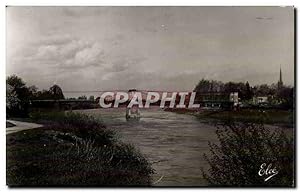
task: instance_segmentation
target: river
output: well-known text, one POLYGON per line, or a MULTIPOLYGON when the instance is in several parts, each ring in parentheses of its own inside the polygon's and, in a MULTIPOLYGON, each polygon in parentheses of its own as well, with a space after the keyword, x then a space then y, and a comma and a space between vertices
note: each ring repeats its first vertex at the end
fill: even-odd
POLYGON ((152 167, 156 170, 152 180, 154 181, 161 180, 154 185, 163 186, 201 186, 208 185, 202 176, 201 167, 207 169, 208 165, 202 155, 209 152, 208 141, 213 142, 218 142, 215 133, 216 128, 214 126, 201 122, 195 117, 190 115, 178 114, 164 111, 160 109, 146 109, 141 111, 142 116, 139 122, 127 122, 125 118, 125 109, 92 109, 90 110, 80 110, 80 112, 94 116, 103 120, 108 127, 115 130, 122 141, 132 144, 141 151, 142 154, 147 157, 149 161, 153 163, 152 167))
POLYGON ((127 122, 125 118, 125 109, 118 109, 102 109, 80 110, 81 113, 89 114, 101 119, 110 128, 115 130, 122 141, 130 143, 140 150, 141 153, 148 158, 156 172, 153 176, 154 185, 159 186, 206 186, 207 184, 202 175, 201 168, 207 171, 208 165, 203 156, 204 153, 209 154, 209 149, 208 142, 219 143, 215 133, 216 127, 210 123, 201 121, 192 115, 179 114, 171 112, 166 112, 159 108, 153 109, 145 109, 141 111, 141 119, 137 122, 127 122))

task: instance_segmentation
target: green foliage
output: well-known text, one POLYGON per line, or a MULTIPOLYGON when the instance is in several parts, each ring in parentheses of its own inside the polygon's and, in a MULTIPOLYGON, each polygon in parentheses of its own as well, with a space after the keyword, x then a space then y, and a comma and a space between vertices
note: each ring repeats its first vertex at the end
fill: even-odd
POLYGON ((6 92, 7 100, 6 98, 7 106, 7 112, 8 116, 15 117, 27 117, 29 112, 30 102, 32 100, 46 100, 48 99, 53 100, 64 99, 64 96, 62 90, 58 85, 54 85, 48 90, 50 91, 46 90, 38 91, 38 87, 34 86, 27 87, 25 82, 22 79, 15 75, 12 75, 8 77, 7 78, 6 82, 7 86, 6 92))
POLYGON ((209 80, 203 79, 201 79, 194 89, 194 91, 201 92, 206 92, 210 91, 210 86, 211 88, 210 84, 211 84, 209 80))
POLYGON ((111 130, 106 128, 102 121, 94 117, 89 115, 72 112, 65 112, 61 111, 61 112, 55 111, 57 112, 47 112, 43 113, 37 112, 29 114, 33 120, 40 123, 47 124, 46 126, 52 128, 50 129, 57 130, 63 132, 71 132, 76 135, 85 139, 93 139, 97 141, 102 143, 100 144, 108 144, 115 140, 115 133, 111 130))
POLYGON ((54 84, 51 88, 50 86, 49 92, 54 100, 63 99, 64 99, 63 91, 62 90, 59 86, 55 84, 55 86, 54 84))
POLYGON ((12 75, 8 77, 7 76, 6 83, 16 89, 20 89, 24 88, 26 84, 22 79, 15 75, 12 75))
POLYGON ((294 155, 293 140, 287 137, 285 133, 281 130, 276 130, 272 131, 264 127, 263 124, 245 123, 241 124, 231 123, 227 123, 220 127, 218 127, 216 133, 219 140, 219 144, 209 144, 211 149, 211 155, 209 156, 205 153, 205 158, 208 162, 210 166, 207 172, 203 171, 203 175, 210 185, 219 186, 294 186, 294 155), (262 163, 271 164, 279 170, 278 174, 268 181, 264 181, 265 178, 259 176, 258 172, 262 163))
POLYGON ((32 99, 35 100, 55 100, 64 99, 64 95, 62 90, 59 85, 54 84, 56 85, 51 86, 48 90, 37 91, 37 88, 33 89, 34 90, 32 95, 32 99))
POLYGON ((15 90, 14 90, 12 86, 8 85, 6 87, 6 108, 9 110, 16 109, 20 109, 21 105, 20 107, 20 101, 17 95, 15 90))
POLYGON ((28 115, 28 111, 30 94, 29 90, 26 86, 25 82, 20 78, 15 75, 14 75, 7 77, 6 82, 7 87, 7 91, 6 93, 8 105, 7 106, 7 114, 10 116, 21 117, 25 117, 28 115))
POLYGON ((215 92, 221 92, 226 93, 237 92, 239 93, 239 97, 243 100, 248 100, 252 98, 253 94, 252 90, 248 82, 245 83, 241 82, 235 83, 237 82, 230 82, 224 83, 220 81, 210 80, 203 79, 199 81, 194 90, 195 91, 200 93, 215 92))
POLYGON ((82 186, 126 186, 131 185, 136 186, 147 185, 151 185, 151 176, 153 170, 145 157, 132 146, 117 141, 114 132, 108 129, 99 121, 89 116, 75 113, 60 113, 56 115, 52 114, 47 116, 53 123, 43 129, 29 130, 7 135, 7 181, 8 185, 16 186, 23 185, 29 186, 36 185, 65 186, 63 185, 82 186))
POLYGON ((251 87, 248 81, 246 83, 240 82, 228 82, 224 83, 220 81, 201 79, 195 87, 193 91, 200 93, 216 92, 228 94, 232 92, 238 92, 239 97, 243 102, 252 100, 253 96, 264 96, 269 98, 269 103, 274 106, 279 107, 283 109, 293 109, 294 107, 295 94, 293 88, 288 86, 282 85, 280 90, 276 84, 268 85, 266 84, 258 85, 251 87))

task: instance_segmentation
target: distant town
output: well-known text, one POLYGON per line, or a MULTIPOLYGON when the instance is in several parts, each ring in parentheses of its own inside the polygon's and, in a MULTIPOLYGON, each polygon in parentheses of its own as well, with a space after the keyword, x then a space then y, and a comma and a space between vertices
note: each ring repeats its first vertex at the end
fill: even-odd
MULTIPOLYGON (((284 85, 282 74, 280 67, 278 82, 268 86, 267 84, 252 86, 247 82, 246 83, 240 82, 239 83, 231 82, 224 83, 220 81, 201 79, 192 92, 196 92, 195 103, 199 108, 193 110, 209 110, 226 109, 237 110, 241 108, 264 108, 293 109, 294 90, 293 87, 284 85)), ((79 96, 78 98, 65 98, 62 90, 59 85, 54 85, 48 90, 39 91, 37 87, 33 86, 27 87, 21 78, 13 75, 7 78, 7 94, 8 92, 7 103, 8 111, 16 113, 16 108, 24 110, 24 114, 28 113, 29 107, 31 110, 53 108, 64 110, 81 109, 98 108, 102 107, 99 104, 101 92, 100 90, 98 97, 91 95, 88 99, 86 95, 79 96)), ((166 101, 162 108, 173 108, 180 103, 180 97, 178 93, 176 94, 174 106, 170 106, 170 101, 166 101)), ((147 100, 147 91, 132 89, 127 92, 139 92, 142 96, 143 104, 145 104, 147 100)), ((106 103, 114 103, 117 90, 112 95, 104 98, 106 103)), ((184 104, 188 107, 190 99, 191 93, 190 91, 185 97, 184 104)), ((152 105, 158 105, 162 104, 160 99, 153 102, 152 100, 152 105)), ((125 106, 129 104, 129 101, 120 103, 120 106, 125 106)), ((171 92, 164 92, 168 98, 172 96, 171 92)), ((160 96, 163 92, 159 92, 160 96)))

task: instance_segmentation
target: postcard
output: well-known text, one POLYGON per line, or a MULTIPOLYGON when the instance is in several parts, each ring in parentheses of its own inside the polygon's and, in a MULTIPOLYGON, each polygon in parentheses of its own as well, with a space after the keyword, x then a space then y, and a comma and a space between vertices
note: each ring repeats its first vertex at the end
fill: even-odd
POLYGON ((230 7, 173 7, 157 7, 57 6, 53 7, 17 6, 6 6, 6 124, 7 186, 12 187, 282 187, 295 188, 296 167, 295 154, 296 145, 295 124, 295 8, 274 6, 230 7))

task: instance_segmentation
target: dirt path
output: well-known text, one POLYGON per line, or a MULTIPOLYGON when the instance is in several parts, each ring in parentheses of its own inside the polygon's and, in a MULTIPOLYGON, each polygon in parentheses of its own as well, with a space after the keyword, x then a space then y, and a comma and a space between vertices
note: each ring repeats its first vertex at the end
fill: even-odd
POLYGON ((26 122, 11 120, 7 120, 7 122, 9 122, 15 125, 16 126, 6 128, 6 135, 9 134, 25 130, 37 128, 43 127, 43 125, 39 124, 26 122))

